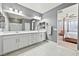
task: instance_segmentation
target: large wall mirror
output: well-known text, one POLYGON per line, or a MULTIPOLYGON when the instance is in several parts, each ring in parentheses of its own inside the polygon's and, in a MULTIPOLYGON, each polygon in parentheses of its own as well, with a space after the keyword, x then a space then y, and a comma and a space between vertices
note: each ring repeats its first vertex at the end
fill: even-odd
POLYGON ((9 19, 9 31, 22 31, 22 19, 10 18, 9 19))
POLYGON ((4 31, 5 25, 5 19, 1 12, 0 13, 0 32, 4 31))
POLYGON ((77 50, 78 38, 78 4, 77 4, 70 6, 66 8, 62 9, 58 11, 58 17, 57 20, 58 18, 57 23, 57 40, 58 44, 59 44, 68 48, 77 50))

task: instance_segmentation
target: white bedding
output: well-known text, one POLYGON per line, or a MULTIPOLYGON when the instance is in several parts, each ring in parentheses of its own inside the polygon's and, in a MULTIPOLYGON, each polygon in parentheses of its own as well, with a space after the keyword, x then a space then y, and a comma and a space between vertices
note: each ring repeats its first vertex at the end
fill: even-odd
POLYGON ((78 33, 76 32, 66 32, 64 36, 64 37, 75 38, 73 39, 78 39, 78 33))

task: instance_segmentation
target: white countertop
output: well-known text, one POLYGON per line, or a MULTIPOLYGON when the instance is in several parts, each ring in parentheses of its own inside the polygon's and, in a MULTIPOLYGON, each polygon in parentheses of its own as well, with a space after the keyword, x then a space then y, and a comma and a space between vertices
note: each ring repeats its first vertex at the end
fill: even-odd
POLYGON ((38 31, 18 31, 14 32, 16 31, 6 32, 0 32, 0 36, 5 35, 10 35, 19 34, 30 33, 35 33, 42 32, 46 32, 46 30, 40 30, 38 31))

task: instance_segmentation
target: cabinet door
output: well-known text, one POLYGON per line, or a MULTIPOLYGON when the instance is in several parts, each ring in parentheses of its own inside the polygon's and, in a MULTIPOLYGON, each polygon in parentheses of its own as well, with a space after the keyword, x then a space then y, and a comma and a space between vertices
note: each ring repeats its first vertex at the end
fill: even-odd
POLYGON ((28 34, 29 33, 23 35, 23 37, 24 40, 23 41, 24 43, 23 44, 24 46, 28 46, 28 40, 29 42, 28 34))
POLYGON ((34 37, 35 41, 35 43, 39 42, 40 36, 39 38, 39 33, 35 33, 34 37))
POLYGON ((19 48, 25 47, 28 46, 28 40, 27 35, 29 34, 21 34, 23 35, 19 35, 19 40, 18 38, 19 43, 18 41, 19 48))
POLYGON ((42 41, 42 38, 41 33, 37 33, 35 34, 36 38, 35 36, 36 40, 35 38, 36 42, 36 43, 42 41))
POLYGON ((39 36, 39 42, 42 41, 43 41, 42 38, 42 33, 40 31, 39 36))
POLYGON ((44 31, 42 34, 42 41, 45 40, 46 40, 46 33, 44 31))
POLYGON ((34 43, 35 43, 39 42, 36 40, 38 39, 37 36, 38 33, 34 33, 33 35, 33 39, 34 43))
POLYGON ((41 38, 41 33, 34 33, 33 36, 33 43, 37 43, 40 42, 42 37, 41 38))
POLYGON ((34 41, 33 35, 35 34, 29 33, 28 35, 29 41, 29 45, 33 44, 33 39, 34 41))
POLYGON ((23 47, 23 43, 22 39, 23 41, 22 35, 17 35, 18 39, 17 40, 18 45, 17 43, 18 48, 22 48, 23 47))
POLYGON ((16 40, 17 38, 13 36, 6 36, 4 37, 3 38, 3 54, 6 53, 8 53, 9 52, 17 49, 17 44, 16 40))
POLYGON ((2 55, 2 37, 0 35, 0 55, 2 55))

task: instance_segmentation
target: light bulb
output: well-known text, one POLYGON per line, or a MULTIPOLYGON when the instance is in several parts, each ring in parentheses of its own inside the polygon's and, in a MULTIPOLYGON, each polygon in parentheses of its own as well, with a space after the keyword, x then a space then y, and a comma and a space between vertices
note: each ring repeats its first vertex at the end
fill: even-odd
POLYGON ((18 13, 18 11, 19 10, 15 9, 15 12, 18 13))
POLYGON ((22 14, 22 11, 19 11, 20 14, 22 14))
POLYGON ((9 8, 10 11, 13 11, 13 8, 9 8))

